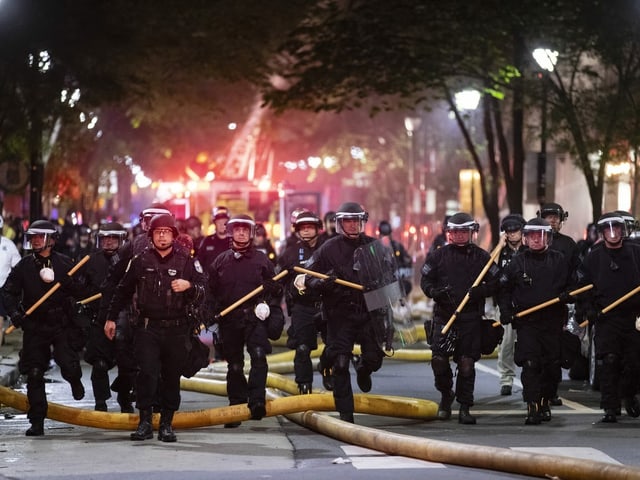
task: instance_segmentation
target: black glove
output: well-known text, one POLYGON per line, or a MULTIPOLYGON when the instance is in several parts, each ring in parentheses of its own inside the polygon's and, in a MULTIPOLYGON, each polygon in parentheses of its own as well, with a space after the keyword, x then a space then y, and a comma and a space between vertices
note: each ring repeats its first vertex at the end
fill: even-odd
POLYGON ((449 285, 446 286, 432 289, 430 297, 437 303, 453 303, 450 294, 453 288, 449 285))
POLYGON ((514 314, 510 313, 501 314, 500 317, 500 323, 503 325, 508 325, 515 321, 517 318, 514 314))
POLYGON ((24 320, 26 316, 24 311, 22 310, 17 310, 15 311, 9 315, 11 322, 15 328, 22 328, 24 321, 24 320))
POLYGON ((569 291, 565 291, 558 295, 559 301, 560 303, 565 304, 570 304, 575 302, 575 297, 572 296, 569 291))
POLYGON ((309 276, 305 283, 310 289, 318 291, 325 294, 331 292, 335 287, 335 281, 338 277, 334 274, 330 274, 327 278, 320 278, 312 276, 309 276))
POLYGON ((273 296, 281 296, 283 292, 283 288, 278 282, 271 279, 263 280, 262 286, 265 292, 273 296))
POLYGON ((485 289, 483 285, 477 285, 479 286, 471 287, 471 288, 468 293, 469 295, 469 300, 467 300, 471 303, 474 303, 482 300, 486 297, 485 290, 485 289))

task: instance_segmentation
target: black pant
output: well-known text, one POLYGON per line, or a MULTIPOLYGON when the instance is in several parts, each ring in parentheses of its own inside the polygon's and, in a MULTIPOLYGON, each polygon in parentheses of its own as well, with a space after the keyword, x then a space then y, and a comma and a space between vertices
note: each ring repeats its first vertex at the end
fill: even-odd
POLYGON ((312 350, 317 349, 317 317, 319 310, 317 307, 303 304, 294 304, 291 309, 291 326, 289 330, 289 335, 288 346, 295 349, 294 363, 295 381, 299 384, 311 384, 313 381, 313 368, 310 354, 312 350))
POLYGON ((186 322, 179 326, 160 326, 155 320, 150 320, 146 326, 142 325, 135 330, 134 337, 135 353, 139 368, 136 379, 136 386, 137 408, 141 410, 150 409, 158 399, 155 392, 159 394, 160 407, 164 410, 177 411, 180 405, 180 377, 188 354, 189 328, 186 322))
POLYGON ((327 311, 327 345, 323 359, 325 367, 334 367, 334 387, 333 394, 337 412, 348 414, 354 412, 353 392, 348 364, 340 366, 340 357, 351 359, 354 343, 360 343, 362 355, 361 354, 362 366, 369 372, 374 372, 380 369, 384 357, 384 353, 377 338, 372 319, 368 312, 346 308, 327 311))
POLYGON ((68 329, 64 327, 46 326, 25 329, 23 336, 23 346, 20 353, 19 368, 20 373, 28 376, 27 389, 27 395, 29 402, 28 419, 33 420, 42 420, 47 416, 48 404, 45 389, 44 374, 47 370, 52 357, 60 368, 62 377, 70 383, 78 382, 82 375, 79 353, 70 346, 68 329), (28 375, 37 369, 41 375, 28 375))

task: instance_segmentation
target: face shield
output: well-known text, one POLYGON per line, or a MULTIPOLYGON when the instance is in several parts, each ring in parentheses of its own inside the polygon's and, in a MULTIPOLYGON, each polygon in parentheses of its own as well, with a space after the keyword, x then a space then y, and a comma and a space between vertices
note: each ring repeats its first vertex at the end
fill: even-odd
POLYGON ((354 238, 364 231, 364 226, 366 222, 364 213, 356 213, 352 214, 336 214, 336 229, 337 233, 350 238, 354 238))
POLYGON ((550 226, 537 226, 533 227, 526 225, 523 230, 523 243, 528 246, 530 250, 537 252, 541 252, 547 249, 551 241, 553 231, 550 226))
POLYGON ((115 253, 124 243, 126 236, 126 231, 116 230, 100 230, 96 238, 96 248, 104 251, 108 253, 115 253))
POLYGON ((616 245, 621 243, 623 239, 629 236, 627 229, 625 220, 621 217, 608 217, 598 221, 597 226, 597 230, 605 242, 610 245, 616 245))
POLYGON ((55 242, 56 231, 54 230, 33 228, 35 229, 28 229, 25 233, 23 246, 24 250, 40 253, 44 249, 52 247, 55 242))

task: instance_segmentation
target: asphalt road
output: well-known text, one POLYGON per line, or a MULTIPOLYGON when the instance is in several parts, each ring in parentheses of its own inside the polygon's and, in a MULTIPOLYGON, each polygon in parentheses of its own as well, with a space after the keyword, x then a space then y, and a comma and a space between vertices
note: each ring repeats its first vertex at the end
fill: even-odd
MULTIPOLYGON (((0 479, 164 479, 187 478, 193 480, 211 478, 239 480, 272 478, 289 479, 412 479, 428 475, 430 479, 482 479, 534 478, 516 474, 395 456, 356 446, 315 432, 280 416, 245 422, 238 429, 225 429, 219 426, 177 431, 178 443, 166 444, 153 440, 131 443, 126 432, 105 430, 45 420, 45 437, 31 438, 23 436, 28 424, 25 414, 4 406, 0 410, 0 479)), ((425 421, 356 414, 356 424, 392 434, 410 435, 416 438, 458 443, 501 452, 505 449, 563 456, 640 467, 640 455, 637 448, 640 420, 621 415, 617 424, 600 424, 599 395, 582 382, 564 379, 560 392, 565 405, 554 408, 551 422, 536 426, 525 426, 521 389, 517 385, 512 396, 500 396, 494 359, 484 359, 477 365, 476 404, 471 411, 479 418, 476 426, 458 425, 455 413, 449 422, 425 421)), ((433 377, 428 363, 386 360, 382 369, 374 375, 372 393, 435 400, 439 398, 433 386, 433 377)), ((56 366, 49 371, 47 390, 50 401, 92 410, 89 366, 85 366, 83 380, 88 391, 84 400, 77 402, 72 400, 68 384, 61 379, 56 366)), ((194 392, 184 392, 181 411, 196 410, 227 405, 226 398, 194 392)), ((118 409, 114 398, 108 403, 112 412, 118 409)), ((25 392, 25 386, 19 383, 14 388, 25 392)), ((319 388, 321 380, 317 376, 315 385, 319 388)))

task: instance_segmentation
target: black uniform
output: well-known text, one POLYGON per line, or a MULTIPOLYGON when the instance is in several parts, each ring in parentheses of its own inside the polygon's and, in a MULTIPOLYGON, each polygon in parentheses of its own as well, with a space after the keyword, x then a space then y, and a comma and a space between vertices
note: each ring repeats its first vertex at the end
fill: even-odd
MULTIPOLYGON (((274 298, 265 291, 226 314, 219 320, 223 354, 228 363, 227 378, 227 394, 231 405, 247 403, 254 419, 261 419, 264 414, 266 386, 268 367, 266 355, 273 351, 269 340, 269 327, 278 323, 282 326, 283 314, 280 305, 280 298, 274 298), (255 305, 263 301, 269 305, 271 315, 262 322, 254 313, 255 305), (248 382, 244 374, 244 351, 245 345, 251 360, 248 382)), ((219 255, 207 269, 209 277, 208 290, 217 312, 223 310, 274 276, 274 266, 265 254, 250 247, 242 253, 229 249, 219 255)))
POLYGON ((208 269, 211 264, 215 259, 218 256, 222 253, 230 249, 230 239, 226 237, 221 238, 216 234, 205 236, 197 249, 196 256, 200 262, 204 269, 208 269))
POLYGON ((434 250, 428 255, 422 268, 421 287, 424 293, 435 300, 432 330, 430 341, 432 352, 431 364, 435 379, 435 387, 443 395, 443 403, 450 405, 453 395, 462 406, 471 407, 474 402, 475 362, 480 359, 482 348, 482 324, 485 306, 485 297, 492 295, 496 291, 498 268, 495 264, 488 270, 478 290, 480 299, 469 300, 457 317, 449 332, 455 331, 456 338, 452 349, 446 348, 441 331, 453 314, 491 257, 488 253, 473 243, 460 246, 451 243, 434 250), (449 362, 451 354, 458 367, 455 392, 452 391, 453 383, 453 374, 449 362), (443 295, 436 293, 448 287, 448 292, 443 295))
POLYGON ((621 397, 625 400, 625 405, 634 403, 640 369, 640 333, 635 327, 636 318, 640 313, 640 296, 636 295, 604 314, 599 314, 603 308, 607 307, 640 284, 640 245, 633 241, 625 240, 619 249, 608 249, 604 243, 598 244, 588 253, 578 272, 579 282, 584 285, 593 284, 595 288, 580 299, 586 311, 595 312, 588 315, 591 322, 595 322, 595 351, 597 360, 602 362, 600 373, 601 407, 606 410, 616 410, 620 407, 621 397))
POLYGON ((199 263, 190 257, 186 251, 174 248, 167 256, 161 257, 155 249, 151 248, 145 250, 131 260, 129 267, 116 290, 107 313, 107 318, 114 318, 131 303, 134 293, 137 294, 136 306, 138 311, 137 325, 134 331, 134 341, 135 355, 139 369, 136 380, 137 409, 148 411, 154 405, 158 391, 161 409, 170 412, 178 410, 180 403, 180 379, 188 354, 190 335, 193 327, 187 317, 187 308, 190 302, 200 302, 204 297, 206 278, 199 263), (174 292, 171 288, 171 282, 177 279, 188 280, 193 287, 184 292, 174 292), (160 387, 157 380, 161 377, 162 381, 160 387))
MULTIPOLYGON (((326 368, 333 368, 334 385, 333 392, 336 408, 343 419, 353 421, 354 403, 349 368, 354 343, 360 343, 362 354, 356 367, 358 378, 365 377, 380 369, 384 356, 381 344, 384 339, 384 326, 382 317, 368 311, 362 291, 332 283, 323 286, 325 290, 321 291, 323 314, 327 324, 327 334, 326 345, 323 356, 326 368)), ((357 238, 351 239, 341 234, 329 238, 312 256, 307 265, 307 269, 326 274, 333 274, 341 279, 355 283, 361 283, 355 265, 354 255, 357 249, 377 240, 360 232, 357 238)), ((305 280, 310 292, 314 290, 313 276, 305 280)))
POLYGON ((295 350, 294 363, 295 380, 302 393, 311 393, 313 378, 313 369, 310 352, 317 349, 317 334, 320 329, 324 330, 321 315, 321 297, 319 293, 311 291, 300 294, 292 282, 297 274, 293 269, 296 266, 307 268, 310 257, 319 246, 319 241, 313 249, 308 243, 299 239, 296 244, 290 246, 282 254, 278 260, 278 271, 289 270, 285 292, 285 297, 288 313, 291 318, 291 325, 287 332, 288 337, 287 346, 295 350))
MULTIPOLYGON (((566 305, 557 303, 512 321, 513 326, 518 334, 515 349, 515 363, 522 368, 521 378, 523 385, 523 397, 526 402, 546 406, 549 400, 554 397, 560 370, 561 348, 561 341, 565 317, 566 305)), ((500 279, 499 303, 501 318, 510 319, 519 312, 560 296, 570 288, 571 277, 569 264, 566 257, 558 251, 549 248, 542 252, 535 252, 527 249, 515 256, 502 272, 500 279)))
MULTIPOLYGON (((22 319, 23 339, 23 346, 20 353, 19 368, 20 373, 27 376, 27 396, 29 403, 28 418, 33 425, 41 423, 47 415, 48 405, 46 396, 44 375, 48 368, 51 356, 60 367, 63 378, 69 382, 75 399, 83 399, 84 391, 81 381, 80 357, 78 351, 72 347, 71 340, 76 328, 72 323, 72 307, 74 300, 64 287, 59 289, 32 313, 22 319)), ((19 312, 23 312, 37 302, 58 281, 66 285, 70 278, 66 275, 73 265, 71 258, 52 250, 50 257, 43 257, 35 253, 24 257, 11 271, 2 289, 2 299, 7 311, 11 317, 20 318, 19 312), (45 266, 53 269, 56 277, 53 283, 45 283, 40 277, 39 271, 45 266)))
MULTIPOLYGON (((79 315, 88 317, 90 325, 87 346, 84 358, 86 362, 92 365, 91 381, 97 408, 105 409, 104 402, 111 397, 108 371, 118 364, 118 377, 114 383, 118 393, 117 399, 124 413, 133 413, 130 394, 137 369, 131 349, 131 341, 125 346, 118 345, 122 340, 122 332, 112 341, 107 338, 104 332, 105 315, 99 316, 100 301, 95 300, 79 307, 79 315), (116 357, 116 344, 120 353, 116 357)), ((113 254, 100 250, 92 253, 89 260, 76 275, 77 281, 84 286, 80 298, 88 298, 96 294, 100 293, 108 274, 110 267, 118 263, 119 257, 117 253, 113 254)))

